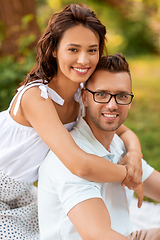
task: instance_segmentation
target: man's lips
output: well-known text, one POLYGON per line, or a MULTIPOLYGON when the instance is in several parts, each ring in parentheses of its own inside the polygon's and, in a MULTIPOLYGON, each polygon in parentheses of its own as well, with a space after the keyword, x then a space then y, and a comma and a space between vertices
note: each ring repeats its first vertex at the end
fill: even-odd
POLYGON ((118 114, 114 114, 102 113, 102 114, 107 121, 113 121, 117 118, 118 114))
POLYGON ((105 113, 102 115, 108 118, 116 118, 117 116, 117 114, 105 114, 105 113))

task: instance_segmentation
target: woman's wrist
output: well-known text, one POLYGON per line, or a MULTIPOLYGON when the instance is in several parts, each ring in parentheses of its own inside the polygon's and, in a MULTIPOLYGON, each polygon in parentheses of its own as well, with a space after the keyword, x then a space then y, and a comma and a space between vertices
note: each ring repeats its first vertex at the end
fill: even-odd
POLYGON ((120 181, 117 181, 122 183, 125 179, 126 179, 127 175, 128 172, 127 167, 126 165, 119 165, 120 168, 119 173, 119 179, 118 180, 120 181))
POLYGON ((128 169, 126 165, 123 165, 125 169, 125 176, 123 180, 122 179, 122 184, 124 182, 126 178, 128 173, 128 169))

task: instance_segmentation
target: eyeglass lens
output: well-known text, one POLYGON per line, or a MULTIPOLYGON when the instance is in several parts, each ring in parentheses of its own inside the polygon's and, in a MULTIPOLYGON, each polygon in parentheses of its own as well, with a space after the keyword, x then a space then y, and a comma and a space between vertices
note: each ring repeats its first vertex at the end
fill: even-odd
POLYGON ((100 93, 95 93, 94 96, 95 101, 97 102, 104 103, 108 103, 111 99, 113 97, 115 98, 116 102, 123 105, 124 104, 128 104, 130 103, 132 99, 132 95, 123 93, 112 95, 114 94, 110 94, 105 92, 98 92, 100 93))

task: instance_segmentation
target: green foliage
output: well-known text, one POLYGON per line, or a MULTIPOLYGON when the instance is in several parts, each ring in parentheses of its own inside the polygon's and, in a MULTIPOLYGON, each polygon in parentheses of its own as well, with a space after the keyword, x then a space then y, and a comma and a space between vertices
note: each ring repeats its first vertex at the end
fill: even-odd
MULTIPOLYGON (((126 121, 125 120, 125 125, 132 129, 136 133, 140 140, 142 149, 143 157, 149 164, 157 170, 160 171, 160 121, 159 123, 160 115, 160 81, 160 57, 152 55, 147 55, 149 56, 137 57, 128 59, 130 66, 132 76, 133 86, 133 92, 135 96, 126 121)), ((154 201, 146 197, 145 198, 146 201, 154 201)))
POLYGON ((125 40, 126 44, 124 48, 122 50, 124 54, 133 55, 137 55, 141 54, 158 52, 158 48, 157 44, 158 38, 158 33, 157 35, 150 26, 149 19, 147 15, 145 15, 145 12, 140 12, 140 17, 136 18, 131 17, 127 19, 125 18, 121 19, 120 23, 119 27, 120 25, 121 32, 125 40))
POLYGON ((0 111, 7 109, 12 98, 16 89, 21 81, 23 81, 24 78, 27 72, 29 72, 33 66, 35 62, 35 60, 33 54, 31 52, 27 54, 25 58, 21 58, 19 61, 15 61, 13 57, 14 56, 10 56, 6 57, 5 58, 0 60, 0 111))
POLYGON ((26 29, 29 22, 33 20, 34 16, 33 14, 28 14, 24 16, 21 21, 22 23, 22 29, 26 29))
POLYGON ((142 146, 142 150, 144 157, 147 161, 150 164, 156 169, 160 172, 160 162, 159 158, 160 154, 160 140, 159 136, 160 130, 160 123, 159 125, 160 113, 159 109, 160 107, 160 73, 159 69, 160 63, 160 57, 152 56, 148 56, 150 57, 145 56, 136 60, 132 59, 129 60, 130 64, 133 82, 133 92, 135 96, 128 117, 126 121, 126 125, 134 131, 138 136, 140 140, 142 146))
POLYGON ((17 42, 18 42, 18 47, 19 45, 18 52, 19 54, 23 54, 23 56, 26 56, 29 52, 30 54, 30 50, 29 48, 30 44, 34 42, 36 38, 36 35, 34 34, 30 34, 26 39, 26 35, 21 34, 21 35, 17 42))
MULTIPOLYGON (((34 34, 31 34, 26 37, 25 33, 21 35, 17 41, 18 45, 18 49, 17 56, 19 56, 17 60, 16 61, 12 55, 7 56, 0 59, 0 111, 7 109, 17 87, 18 87, 19 83, 23 81, 26 75, 31 69, 33 66, 35 62, 35 51, 34 49, 30 50, 30 43, 31 45, 34 41, 36 37, 34 34)), ((27 26, 27 25, 33 18, 33 14, 29 14, 25 16, 22 19, 21 29, 24 30, 27 26)), ((0 34, 0 40, 3 39, 3 32, 2 34, 2 38, 0 34)), ((0 27, 0 28, 4 28, 3 23, 0 27)))
POLYGON ((107 28, 108 50, 110 54, 114 53, 118 51, 128 55, 142 55, 148 53, 160 53, 159 37, 160 15, 159 16, 160 9, 160 5, 158 0, 125 0, 123 6, 115 8, 110 5, 107 1, 89 0, 80 1, 76 0, 37 0, 40 6, 38 10, 39 12, 38 20, 41 26, 41 29, 44 30, 46 23, 49 19, 52 14, 60 10, 68 4, 73 3, 83 3, 87 5, 92 9, 107 28))

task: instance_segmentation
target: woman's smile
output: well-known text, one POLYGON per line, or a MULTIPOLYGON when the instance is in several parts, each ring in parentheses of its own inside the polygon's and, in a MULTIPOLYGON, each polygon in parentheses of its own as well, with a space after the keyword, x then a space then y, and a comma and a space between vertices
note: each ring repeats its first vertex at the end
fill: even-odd
POLYGON ((72 27, 65 31, 60 41, 57 51, 54 55, 56 57, 58 68, 57 77, 58 75, 59 80, 63 79, 64 82, 66 80, 65 79, 73 81, 78 83, 85 82, 91 75, 94 71, 99 60, 99 36, 91 30, 88 28, 81 25, 77 25, 73 27, 72 27))

